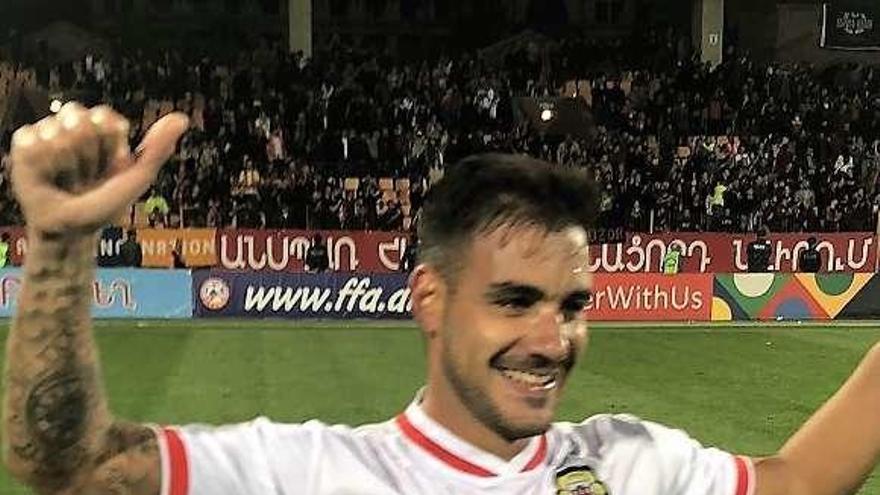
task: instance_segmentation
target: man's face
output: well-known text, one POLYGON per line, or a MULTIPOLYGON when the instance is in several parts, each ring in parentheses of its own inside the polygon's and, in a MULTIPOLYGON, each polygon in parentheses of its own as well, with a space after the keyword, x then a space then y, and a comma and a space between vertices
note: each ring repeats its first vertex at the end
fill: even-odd
POLYGON ((586 324, 583 313, 592 279, 586 271, 588 253, 587 238, 584 229, 574 227, 553 234, 536 227, 503 227, 490 234, 478 236, 465 256, 464 266, 458 277, 457 286, 448 300, 441 330, 430 352, 436 364, 429 388, 440 382, 474 419, 509 441, 538 434, 546 430, 552 421, 567 377, 586 341, 586 324))

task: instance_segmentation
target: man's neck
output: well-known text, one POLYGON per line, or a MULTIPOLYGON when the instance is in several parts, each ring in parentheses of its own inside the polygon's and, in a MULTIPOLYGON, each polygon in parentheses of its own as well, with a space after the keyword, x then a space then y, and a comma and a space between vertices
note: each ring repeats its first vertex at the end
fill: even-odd
POLYGON ((425 414, 432 420, 436 422, 458 437, 472 445, 484 451, 506 460, 510 460, 522 451, 529 443, 529 438, 519 439, 511 442, 502 437, 496 432, 490 429, 477 419, 473 415, 453 392, 444 393, 440 390, 434 391, 430 387, 426 389, 420 406, 425 414))

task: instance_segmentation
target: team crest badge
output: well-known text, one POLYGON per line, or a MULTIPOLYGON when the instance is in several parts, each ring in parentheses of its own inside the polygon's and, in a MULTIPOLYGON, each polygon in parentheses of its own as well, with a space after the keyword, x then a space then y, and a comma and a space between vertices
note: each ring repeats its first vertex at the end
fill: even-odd
POLYGON ((570 466, 556 473, 556 495, 610 495, 604 484, 597 478, 589 467, 585 466, 570 466))

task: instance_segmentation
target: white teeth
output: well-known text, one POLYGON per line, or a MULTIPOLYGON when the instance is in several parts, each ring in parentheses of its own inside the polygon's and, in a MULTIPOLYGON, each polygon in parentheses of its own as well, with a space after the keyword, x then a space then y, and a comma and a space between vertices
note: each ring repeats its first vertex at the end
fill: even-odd
POLYGON ((502 374, 507 378, 529 386, 535 389, 541 389, 548 390, 554 387, 556 383, 556 375, 554 374, 547 375, 515 370, 502 370, 502 374))

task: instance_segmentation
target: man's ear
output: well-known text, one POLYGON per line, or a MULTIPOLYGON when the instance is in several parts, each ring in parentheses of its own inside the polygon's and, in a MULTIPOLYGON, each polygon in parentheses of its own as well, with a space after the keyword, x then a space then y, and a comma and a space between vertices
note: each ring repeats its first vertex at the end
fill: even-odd
POLYGON ((430 340, 437 335, 442 325, 448 291, 445 280, 436 268, 427 264, 420 264, 411 273, 408 284, 411 292, 412 308, 413 315, 424 333, 426 338, 430 340))

